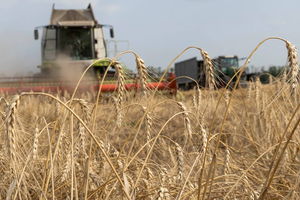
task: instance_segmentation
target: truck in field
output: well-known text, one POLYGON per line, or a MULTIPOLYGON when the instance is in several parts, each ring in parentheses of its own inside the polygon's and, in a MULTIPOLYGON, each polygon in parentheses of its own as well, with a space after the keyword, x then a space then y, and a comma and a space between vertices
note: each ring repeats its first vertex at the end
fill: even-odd
MULTIPOLYGON (((175 63, 175 74, 177 78, 178 76, 177 82, 178 88, 188 90, 186 89, 191 89, 195 87, 197 82, 201 88, 207 87, 206 79, 205 74, 205 68, 203 60, 199 60, 195 57, 190 59, 185 60, 175 63)), ((225 87, 228 82, 233 76, 239 68, 239 60, 238 56, 234 55, 235 56, 219 56, 213 59, 214 71, 216 86, 217 88, 221 87, 225 87)), ((245 75, 243 73, 242 79, 245 79, 245 75)))

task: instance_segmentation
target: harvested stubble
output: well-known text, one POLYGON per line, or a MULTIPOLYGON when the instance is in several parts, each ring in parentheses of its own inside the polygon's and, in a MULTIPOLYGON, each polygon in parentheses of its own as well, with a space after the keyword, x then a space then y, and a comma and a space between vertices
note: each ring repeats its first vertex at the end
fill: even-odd
MULTIPOLYGON (((98 105, 98 112, 94 112, 95 104, 93 99, 74 99, 66 105, 49 95, 41 94, 22 94, 9 99, 10 104, 0 103, 1 109, 7 113, 1 120, 0 159, 0 199, 208 199, 299 199, 300 149, 300 132, 297 128, 300 117, 298 110, 300 101, 296 99, 291 100, 290 87, 280 79, 274 79, 273 84, 262 85, 257 81, 253 87, 231 91, 198 89, 194 92, 184 92, 182 99, 172 98, 158 94, 154 95, 149 94, 146 98, 129 97, 122 88, 124 76, 120 65, 116 67, 120 75, 118 92, 115 103, 111 101, 98 105), (59 145, 54 155, 59 133, 62 133, 59 145), (72 115, 67 108, 72 109, 76 115, 72 115)), ((297 81, 286 81, 294 86, 297 81)), ((296 94, 297 90, 292 90, 292 95, 296 94)), ((297 62, 290 60, 289 64, 297 62)), ((292 72, 292 77, 298 77, 292 72)))

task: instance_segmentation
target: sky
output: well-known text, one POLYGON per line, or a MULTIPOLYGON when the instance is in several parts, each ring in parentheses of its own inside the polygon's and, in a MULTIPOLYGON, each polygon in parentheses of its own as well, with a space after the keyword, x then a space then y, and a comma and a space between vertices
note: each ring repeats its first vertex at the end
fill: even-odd
MULTIPOLYGON (((294 0, 185 0, 55 0, 0 0, 0 56, 0 74, 22 75, 31 72, 38 72, 37 65, 41 63, 40 52, 40 41, 33 40, 33 31, 36 26, 48 24, 50 19, 52 4, 58 9, 81 9, 87 7, 88 3, 92 4, 96 17, 100 23, 113 25, 115 33, 115 39, 128 41, 130 49, 138 53, 144 60, 147 65, 165 68, 171 60, 185 48, 192 45, 200 47, 207 51, 212 58, 221 55, 237 55, 245 58, 259 42, 268 36, 279 36, 287 39, 298 47, 300 46, 300 37, 299 14, 300 0, 294 0)), ((259 49, 251 61, 251 65, 256 66, 285 65, 287 56, 284 44, 278 41, 270 41, 259 49)), ((133 56, 125 56, 122 60, 129 67, 133 68, 133 56)), ((199 52, 192 50, 178 60, 199 56, 199 52)), ((126 49, 124 42, 119 49, 126 49)))

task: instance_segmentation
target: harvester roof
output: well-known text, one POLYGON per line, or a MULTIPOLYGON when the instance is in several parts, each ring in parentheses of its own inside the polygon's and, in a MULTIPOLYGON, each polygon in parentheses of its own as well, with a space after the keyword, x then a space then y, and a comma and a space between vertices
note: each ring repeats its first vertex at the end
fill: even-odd
POLYGON ((53 5, 52 13, 50 21, 50 25, 59 26, 93 26, 97 25, 97 20, 95 19, 91 5, 90 5, 85 9, 55 9, 53 5))

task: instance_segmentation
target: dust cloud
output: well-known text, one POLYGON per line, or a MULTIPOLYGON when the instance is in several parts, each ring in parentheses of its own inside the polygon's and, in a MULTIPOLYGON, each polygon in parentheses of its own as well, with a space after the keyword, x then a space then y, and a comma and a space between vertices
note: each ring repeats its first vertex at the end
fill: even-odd
POLYGON ((38 44, 33 40, 33 36, 29 37, 29 36, 16 31, 8 31, 10 32, 1 31, 0 34, 0 77, 7 76, 5 77, 12 76, 28 76, 38 72, 38 66, 40 62, 40 54, 39 52, 40 48, 40 44, 38 44))
MULTIPOLYGON (((87 60, 72 60, 70 57, 63 54, 60 54, 55 61, 55 65, 56 65, 55 69, 53 72, 56 78, 63 82, 76 83, 80 78, 85 70, 91 63, 91 61, 87 60)), ((96 77, 91 68, 85 75, 83 79, 83 84, 85 83, 94 82, 96 81, 96 77)))

